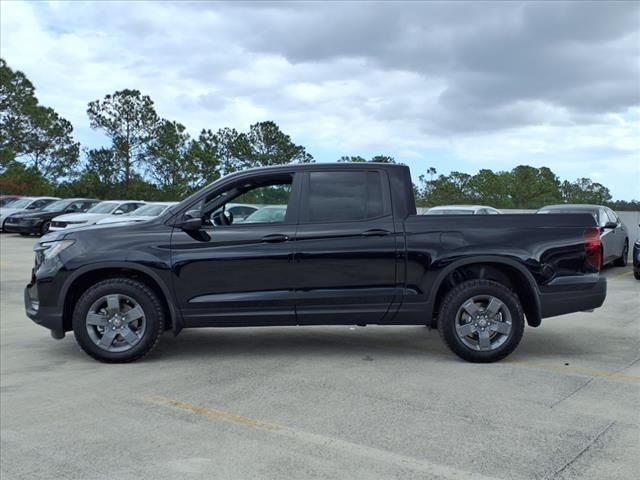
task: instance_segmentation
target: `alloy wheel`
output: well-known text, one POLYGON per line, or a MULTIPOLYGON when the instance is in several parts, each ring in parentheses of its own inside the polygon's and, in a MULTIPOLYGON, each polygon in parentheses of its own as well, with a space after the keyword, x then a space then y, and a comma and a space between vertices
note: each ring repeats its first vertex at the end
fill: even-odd
POLYGON ((458 310, 455 319, 455 329, 458 337, 462 343, 473 350, 482 351, 489 351, 497 349, 506 342, 512 329, 512 318, 508 308, 499 298, 489 295, 476 295, 466 300, 458 310))
POLYGON ((111 352, 123 352, 129 350, 138 344, 144 335, 146 327, 146 316, 140 304, 127 295, 119 294, 110 294, 101 297, 92 304, 86 316, 85 322, 87 331, 94 344, 104 350, 111 352))

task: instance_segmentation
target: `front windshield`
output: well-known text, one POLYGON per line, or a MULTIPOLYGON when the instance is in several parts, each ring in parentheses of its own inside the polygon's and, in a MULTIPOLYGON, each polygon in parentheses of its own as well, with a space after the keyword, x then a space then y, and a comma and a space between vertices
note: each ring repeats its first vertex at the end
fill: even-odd
POLYGON ((166 209, 168 205, 164 204, 149 204, 137 209, 126 216, 158 216, 166 209))
POLYGON ((21 199, 15 201, 10 204, 10 208, 24 208, 28 206, 33 200, 31 199, 21 199))
POLYGON ((101 202, 87 211, 87 213, 106 214, 110 213, 118 207, 119 203, 115 202, 101 202))
POLYGON ((43 210, 43 211, 47 212, 51 212, 60 211, 64 210, 72 201, 68 200, 58 200, 46 206, 43 210))

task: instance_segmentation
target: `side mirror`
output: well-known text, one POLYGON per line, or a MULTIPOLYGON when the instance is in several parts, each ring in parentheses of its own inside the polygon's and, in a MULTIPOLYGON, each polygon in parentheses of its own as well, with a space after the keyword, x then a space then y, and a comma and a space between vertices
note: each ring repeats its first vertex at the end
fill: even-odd
POLYGON ((188 231, 197 231, 201 229, 203 225, 201 217, 192 217, 185 215, 185 217, 175 225, 183 230, 188 231))
POLYGON ((78 208, 74 206, 70 206, 64 211, 67 213, 74 213, 79 211, 79 209, 78 208))
POLYGON ((614 229, 618 226, 616 222, 612 222, 608 221, 610 222, 606 222, 602 229, 614 229))
POLYGON ((125 213, 123 210, 119 209, 118 209, 113 212, 114 215, 121 215, 125 213))

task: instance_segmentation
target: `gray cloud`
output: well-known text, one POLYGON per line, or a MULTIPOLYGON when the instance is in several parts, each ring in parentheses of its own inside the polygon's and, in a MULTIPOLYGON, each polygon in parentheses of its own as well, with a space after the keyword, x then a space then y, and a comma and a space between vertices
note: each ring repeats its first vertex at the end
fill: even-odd
POLYGON ((238 43, 247 50, 282 55, 293 64, 331 62, 340 58, 361 58, 377 68, 415 72, 426 77, 445 78, 446 87, 433 110, 425 113, 425 125, 437 131, 491 130, 538 123, 540 119, 536 112, 528 115, 522 103, 541 102, 565 110, 568 116, 592 113, 622 112, 640 102, 640 4, 632 2, 432 3, 354 3, 340 4, 326 3, 286 3, 223 5, 217 4, 206 6, 229 18, 238 43))
MULTIPOLYGON (((102 31, 117 37, 138 54, 131 60, 141 72, 155 72, 161 61, 183 78, 204 82, 210 80, 215 90, 201 94, 202 105, 210 108, 226 104, 230 98, 243 97, 270 109, 274 102, 294 108, 300 102, 286 96, 287 85, 299 82, 321 83, 336 79, 360 79, 365 90, 354 92, 350 100, 354 107, 376 87, 368 82, 367 71, 411 72, 424 80, 413 84, 416 105, 411 105, 407 92, 397 92, 397 99, 388 99, 376 113, 386 115, 391 119, 406 115, 420 123, 422 130, 433 134, 487 131, 553 122, 580 121, 613 112, 622 112, 640 103, 640 4, 633 2, 444 2, 262 2, 154 4, 104 4, 81 4, 70 18, 65 10, 40 9, 51 27, 66 23, 68 29, 102 31), (262 54, 285 58, 292 68, 283 74, 284 84, 244 85, 226 77, 262 54), (425 102, 423 97, 431 95, 434 82, 442 85, 435 98, 425 102), (565 114, 545 119, 544 112, 552 109, 565 114), (358 70, 343 60, 357 60, 358 70)), ((112 45, 94 54, 97 62, 113 54, 112 45)), ((362 102, 362 113, 373 112, 362 102)))

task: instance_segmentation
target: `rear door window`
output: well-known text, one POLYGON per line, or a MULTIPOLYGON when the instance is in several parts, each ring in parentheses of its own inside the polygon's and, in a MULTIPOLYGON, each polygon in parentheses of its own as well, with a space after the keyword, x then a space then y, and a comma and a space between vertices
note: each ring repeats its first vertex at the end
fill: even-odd
POLYGON ((359 221, 383 216, 384 206, 381 172, 372 171, 323 172, 323 171, 309 173, 306 219, 308 223, 359 221))

